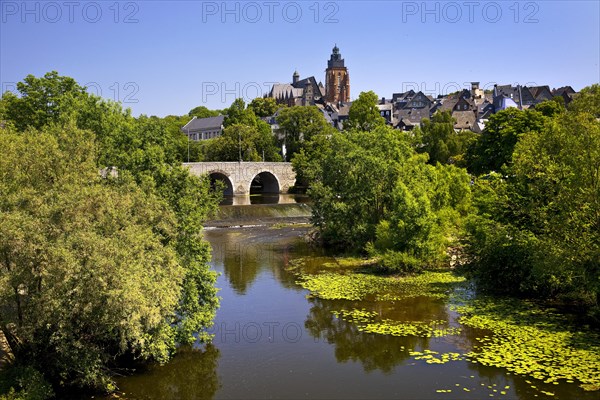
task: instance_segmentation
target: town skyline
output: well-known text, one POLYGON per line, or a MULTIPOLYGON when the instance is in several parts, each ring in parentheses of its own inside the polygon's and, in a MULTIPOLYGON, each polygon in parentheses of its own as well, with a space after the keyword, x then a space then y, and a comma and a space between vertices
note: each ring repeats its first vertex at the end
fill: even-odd
POLYGON ((575 6, 566 2, 479 2, 469 7, 457 2, 429 2, 425 8, 418 2, 274 2, 272 7, 260 2, 198 2, 182 2, 167 6, 164 2, 81 3, 69 10, 60 2, 53 8, 44 3, 2 2, 0 30, 0 81, 3 91, 15 91, 16 84, 29 74, 40 76, 52 70, 74 78, 92 92, 108 99, 120 101, 136 115, 180 115, 199 105, 214 109, 226 109, 238 96, 247 101, 266 95, 274 83, 290 83, 295 70, 303 78, 313 76, 324 84, 326 63, 334 44, 340 48, 352 81, 351 100, 356 99, 360 92, 372 90, 381 98, 413 89, 435 97, 468 88, 471 81, 479 81, 483 90, 491 90, 494 84, 531 86, 549 85, 551 89, 569 85, 577 91, 600 80, 600 7, 597 2, 581 1, 575 6))

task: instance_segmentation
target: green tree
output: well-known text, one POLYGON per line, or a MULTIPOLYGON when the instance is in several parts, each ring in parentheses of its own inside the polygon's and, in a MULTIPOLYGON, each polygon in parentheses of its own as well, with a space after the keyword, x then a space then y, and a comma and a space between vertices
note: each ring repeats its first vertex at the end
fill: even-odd
POLYGON ((535 110, 541 113, 547 117, 553 117, 557 115, 561 114, 565 112, 565 103, 563 97, 554 97, 553 99, 545 101, 536 105, 535 106, 535 110))
POLYGON ((217 110, 211 110, 204 106, 197 106, 189 111, 188 114, 189 117, 193 117, 202 118, 212 117, 220 115, 220 112, 217 110))
POLYGON ((224 126, 227 127, 235 124, 239 124, 253 127, 257 126, 258 119, 251 108, 247 108, 245 103, 242 98, 237 98, 228 109, 225 110, 226 117, 224 122, 224 126))
POLYGON ((546 117, 540 112, 533 110, 528 110, 522 111, 516 108, 508 108, 497 113, 491 116, 484 130, 477 140, 471 144, 467 151, 466 159, 469 171, 477 175, 483 174, 493 171, 500 171, 503 165, 511 165, 514 148, 520 136, 533 131, 540 131, 543 127, 546 117))
POLYGON ((449 111, 438 112, 433 115, 431 119, 423 118, 421 127, 416 127, 414 131, 414 138, 416 150, 420 153, 429 153, 429 163, 433 165, 437 163, 448 164, 457 164, 462 167, 465 152, 469 143, 474 139, 475 135, 472 131, 464 131, 457 134, 454 130, 454 120, 449 111))
POLYGON ((559 112, 546 121, 542 128, 520 136, 512 155, 512 163, 506 170, 507 178, 496 175, 476 181, 475 202, 478 211, 469 224, 472 263, 466 269, 483 287, 493 291, 546 298, 561 297, 579 301, 595 311, 596 322, 600 321, 599 303, 600 297, 600 179, 600 124, 593 112, 600 93, 592 88, 584 91, 588 94, 576 100, 566 113, 559 112))
POLYGON ((200 148, 200 143, 197 141, 193 141, 189 140, 186 134, 182 132, 181 128, 191 121, 189 116, 181 116, 169 115, 161 119, 166 131, 173 142, 177 153, 177 159, 183 162, 188 162, 188 147, 189 149, 189 161, 194 162, 203 161, 200 148))
POLYGON ((377 127, 385 125, 385 119, 381 116, 378 106, 378 96, 372 91, 367 92, 361 92, 358 99, 353 102, 350 108, 348 121, 344 123, 344 129, 348 130, 357 129, 355 130, 370 131, 376 129, 377 127))
POLYGON ((4 150, 0 168, 1 217, 0 230, 0 271, 1 275, 0 300, 3 310, 0 326, 16 359, 34 366, 56 385, 110 388, 110 369, 116 357, 127 354, 149 360, 166 361, 175 349, 176 343, 189 342, 178 327, 191 318, 198 318, 187 303, 185 285, 191 276, 177 247, 181 242, 176 216, 159 197, 144 192, 125 174, 118 178, 102 179, 96 166, 92 134, 70 127, 46 127, 44 131, 30 130, 20 134, 0 130, 0 142, 4 150))
POLYGON ((258 118, 250 107, 246 108, 244 100, 240 98, 235 100, 227 110, 227 117, 224 122, 225 129, 222 136, 208 141, 203 145, 203 158, 207 161, 263 161, 281 161, 275 137, 272 133, 270 125, 258 118))
POLYGON ((264 161, 281 161, 281 157, 278 152, 275 138, 272 134, 269 125, 260 121, 259 127, 236 124, 228 126, 220 137, 208 141, 205 150, 205 159, 208 161, 262 161, 264 155, 264 161))
MULTIPOLYGON (((25 127, 41 127, 43 133, 56 137, 61 146, 71 146, 66 152, 46 157, 52 159, 48 164, 58 177, 74 177, 66 172, 83 168, 90 177, 83 180, 93 182, 100 168, 117 167, 121 190, 144 199, 135 202, 125 197, 112 199, 98 187, 91 197, 105 198, 106 204, 98 208, 106 211, 107 217, 112 215, 107 207, 122 202, 134 218, 132 224, 137 221, 139 210, 133 204, 161 205, 171 227, 146 213, 161 239, 174 253, 173 258, 181 268, 173 278, 181 281, 174 310, 167 324, 169 328, 155 334, 169 336, 170 340, 158 341, 153 351, 143 350, 153 358, 163 358, 171 352, 168 343, 192 343, 198 339, 205 340, 209 337, 204 331, 212 322, 218 303, 215 286, 215 274, 207 267, 210 256, 208 244, 201 237, 202 223, 217 206, 219 195, 210 191, 210 181, 192 176, 181 166, 180 133, 173 129, 169 122, 155 117, 133 118, 129 110, 123 110, 120 105, 86 93, 84 89, 54 72, 39 79, 31 77, 20 85, 21 97, 6 95, 0 101, 0 108, 4 114, 6 132, 10 132, 12 125, 33 143, 25 127), (54 159, 71 158, 83 151, 87 142, 96 144, 97 151, 89 151, 85 162, 93 161, 93 168, 86 169, 86 165, 67 167, 54 159), (79 140, 72 147, 69 135, 76 137, 81 128, 94 134, 86 140, 79 140), (59 106, 36 110, 30 107, 41 95, 46 103, 59 106), (64 136, 62 126, 68 127, 64 136), (54 90, 58 86, 65 90, 54 90)), ((78 378, 72 383, 85 384, 106 376, 95 372, 88 378, 78 378)), ((95 370, 106 371, 105 358, 94 360, 80 359, 82 363, 94 361, 95 370)), ((89 193, 74 184, 64 188, 65 195, 89 193)), ((78 197, 64 199, 65 205, 76 210, 78 197)), ((66 227, 74 232, 70 237, 76 238, 78 219, 74 218, 72 227, 66 227)), ((16 190, 18 186, 9 186, 20 197, 30 189, 16 190)), ((54 215, 58 218, 63 213, 67 216, 71 210, 67 209, 54 215)), ((99 349, 84 349, 81 351, 105 351, 98 343, 99 349)), ((32 151, 24 146, 18 150, 28 154, 32 151)), ((165 253, 162 260, 170 262, 172 257, 165 253)), ((131 295, 145 295, 141 288, 131 295)), ((23 243, 34 243, 36 239, 27 238, 23 243)), ((64 339, 65 346, 74 337, 70 336, 64 339)), ((152 341, 142 338, 143 343, 150 345, 152 341)), ((22 201, 22 207, 28 207, 29 203, 22 201)), ((93 220, 88 229, 95 229, 93 220)), ((124 238, 124 244, 134 239, 124 238)), ((84 346, 78 342, 73 342, 74 346, 84 346)), ((52 191, 58 199, 60 192, 52 191)), ((74 315, 73 322, 77 322, 78 315, 74 315)), ((49 175, 52 180, 58 180, 54 175, 49 175)), ((49 207, 40 207, 40 213, 49 207)), ((7 229, 19 224, 13 222, 7 229)), ((156 248, 149 244, 148 251, 156 248)), ((131 251, 137 248, 131 243, 131 251)), ((150 242, 140 239, 141 244, 150 242)), ((12 179, 7 175, 2 178, 12 179)))
POLYGON ((451 166, 434 167, 426 164, 427 157, 415 153, 406 134, 382 125, 371 132, 354 131, 351 135, 335 132, 328 136, 317 135, 318 146, 309 145, 295 157, 293 163, 297 173, 310 179, 311 185, 308 192, 313 200, 313 221, 326 245, 345 251, 363 252, 368 251, 373 255, 382 257, 383 266, 387 269, 401 271, 415 270, 440 261, 444 258, 447 238, 459 218, 467 212, 470 199, 468 177, 464 171, 451 166))
POLYGON ((314 106, 295 106, 297 107, 286 108, 282 109, 277 118, 277 122, 279 126, 279 133, 282 137, 282 142, 286 147, 286 159, 291 160, 298 151, 303 147, 303 143, 311 140, 315 135, 331 133, 332 128, 318 108, 314 106))
POLYGON ((60 76, 56 71, 52 71, 39 78, 29 74, 22 82, 17 82, 17 89, 20 93, 19 97, 8 91, 3 94, 3 101, 5 102, 6 116, 11 119, 18 130, 23 130, 28 127, 39 128, 53 122, 59 122, 64 113, 71 111, 79 104, 81 99, 89 96, 84 87, 79 86, 73 78, 60 76))
POLYGON ((274 98, 267 97, 263 98, 259 97, 252 100, 248 107, 248 108, 252 110, 257 117, 262 118, 274 115, 277 110, 284 106, 277 104, 274 98))
POLYGON ((594 85, 584 88, 576 95, 576 101, 571 102, 568 107, 569 110, 575 112, 583 112, 588 113, 596 117, 596 118, 600 118, 600 84, 594 84, 594 85))

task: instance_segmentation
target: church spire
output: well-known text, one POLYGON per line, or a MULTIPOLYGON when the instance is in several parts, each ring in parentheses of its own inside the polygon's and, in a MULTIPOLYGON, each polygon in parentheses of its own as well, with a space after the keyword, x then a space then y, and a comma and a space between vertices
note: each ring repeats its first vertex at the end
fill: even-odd
POLYGON ((328 68, 338 67, 339 68, 343 68, 344 66, 344 61, 341 57, 341 55, 337 46, 337 44, 335 44, 334 49, 333 47, 332 53, 328 62, 328 68))

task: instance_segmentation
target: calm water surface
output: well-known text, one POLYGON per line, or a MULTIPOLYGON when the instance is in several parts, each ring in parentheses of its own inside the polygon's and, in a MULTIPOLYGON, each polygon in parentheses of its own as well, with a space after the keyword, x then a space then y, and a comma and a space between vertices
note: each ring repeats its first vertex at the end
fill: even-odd
MULTIPOLYGON (((205 236, 213 248, 213 269, 220 273, 218 284, 222 299, 213 330, 215 336, 212 346, 183 351, 165 366, 153 366, 143 373, 117 380, 123 397, 133 399, 184 399, 313 398, 346 399, 382 398, 393 399, 533 399, 550 398, 531 388, 525 378, 507 374, 503 369, 482 366, 465 361, 456 361, 436 366, 409 357, 408 350, 421 351, 427 349, 442 352, 467 352, 481 333, 466 327, 460 335, 443 338, 404 338, 359 332, 354 324, 336 318, 331 312, 344 306, 374 310, 397 319, 418 320, 449 320, 452 324, 457 317, 443 301, 426 298, 416 298, 393 302, 341 302, 307 298, 307 292, 295 283, 295 276, 285 268, 294 258, 312 255, 317 262, 326 260, 308 247, 303 240, 307 227, 288 227, 282 228, 255 227, 206 230, 205 236), (453 389, 451 393, 437 393, 436 389, 453 389)), ((598 393, 585 393, 574 384, 547 385, 539 384, 537 388, 554 392, 554 399, 598 399, 598 393)))

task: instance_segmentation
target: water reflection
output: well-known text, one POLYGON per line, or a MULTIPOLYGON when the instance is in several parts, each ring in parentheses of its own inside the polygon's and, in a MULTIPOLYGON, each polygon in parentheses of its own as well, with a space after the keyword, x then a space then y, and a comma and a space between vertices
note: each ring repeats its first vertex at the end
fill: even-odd
POLYGON ((221 386, 217 370, 220 353, 214 345, 208 345, 204 351, 197 349, 188 348, 179 350, 176 356, 168 363, 162 366, 158 365, 151 366, 143 373, 116 380, 120 391, 124 393, 124 398, 139 400, 154 400, 175 399, 182 400, 205 399, 212 399, 221 386))
POLYGON ((304 251, 305 245, 297 241, 298 233, 306 230, 301 228, 287 230, 286 234, 281 233, 274 237, 273 233, 278 231, 267 227, 253 227, 255 228, 231 229, 219 229, 208 231, 204 234, 212 244, 212 262, 214 266, 222 265, 222 269, 230 285, 236 293, 241 295, 245 294, 262 271, 268 271, 286 288, 301 289, 295 284, 296 276, 282 268, 291 260, 293 254, 304 251))
POLYGON ((364 309, 378 312, 378 320, 389 319, 411 322, 416 321, 422 321, 443 320, 447 319, 447 312, 443 304, 423 298, 415 299, 408 299, 400 308, 398 302, 388 302, 334 301, 309 298, 312 307, 305 323, 306 330, 316 339, 323 339, 334 345, 337 362, 357 361, 361 362, 365 371, 380 370, 384 372, 390 372, 409 357, 409 350, 420 348, 428 348, 430 339, 417 337, 396 337, 389 335, 372 334, 359 331, 356 323, 346 321, 334 315, 334 311, 357 309, 364 309))
POLYGON ((289 194, 267 193, 261 193, 263 194, 241 195, 225 195, 220 205, 240 205, 263 204, 281 204, 310 203, 310 200, 308 196, 300 194, 289 194))
POLYGON ((360 332, 356 324, 342 320, 334 315, 332 311, 338 311, 343 306, 338 302, 313 298, 309 300, 311 304, 310 312, 305 323, 305 327, 311 336, 317 339, 326 341, 335 346, 335 357, 338 362, 344 362, 353 361, 361 363, 365 371, 379 370, 388 373, 404 361, 409 358, 408 349, 413 347, 420 341, 426 340, 415 338, 410 343, 391 336, 371 334, 360 332))

